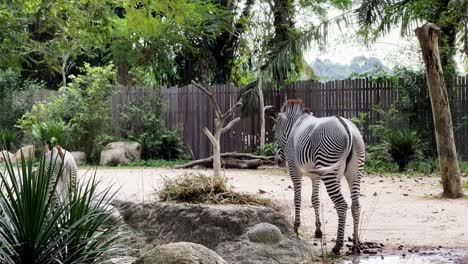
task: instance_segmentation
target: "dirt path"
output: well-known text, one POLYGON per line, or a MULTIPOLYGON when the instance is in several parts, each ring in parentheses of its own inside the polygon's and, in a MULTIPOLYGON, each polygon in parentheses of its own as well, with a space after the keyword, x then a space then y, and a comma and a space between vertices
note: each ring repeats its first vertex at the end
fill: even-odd
MULTIPOLYGON (((365 241, 373 241, 385 244, 387 248, 395 248, 399 245, 425 247, 468 248, 468 199, 449 200, 429 198, 442 190, 437 177, 391 177, 365 176, 361 187, 363 195, 361 199, 363 225, 361 239, 365 241)), ((140 168, 124 169, 114 169, 98 168, 97 177, 105 184, 113 184, 115 188, 120 187, 117 198, 138 201, 149 201, 154 199, 154 190, 160 189, 165 178, 173 178, 188 172, 197 172, 210 175, 211 171, 207 170, 181 170, 140 168)), ((283 171, 276 169, 264 169, 253 171, 228 170, 224 173, 230 184, 238 191, 258 193, 260 189, 266 192, 263 196, 272 198, 285 207, 291 220, 293 216, 293 192, 289 176, 283 171)), ((300 231, 304 238, 313 239, 314 225, 314 212, 310 201, 311 195, 311 181, 306 178, 303 183, 302 227, 300 231)), ((325 233, 328 241, 334 239, 336 234, 337 218, 334 208, 322 183, 321 198, 325 233)), ((346 236, 352 236, 352 221, 351 214, 348 210, 348 215, 346 227, 346 236)), ((350 205, 348 188, 344 185, 343 192, 350 205)), ((81 169, 79 174, 88 177, 93 173, 81 169)), ((330 242, 328 248, 334 243, 330 242)))

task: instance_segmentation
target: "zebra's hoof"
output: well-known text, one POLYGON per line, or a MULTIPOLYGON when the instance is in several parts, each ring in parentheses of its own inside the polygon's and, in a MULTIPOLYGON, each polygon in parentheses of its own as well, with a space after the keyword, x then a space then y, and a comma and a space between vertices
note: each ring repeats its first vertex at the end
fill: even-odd
POLYGON ((340 248, 334 247, 331 251, 332 254, 336 256, 340 256, 341 255, 340 250, 340 248))
POLYGON ((360 250, 359 246, 353 245, 352 249, 352 253, 355 254, 361 254, 361 250, 360 250))
POLYGON ((295 224, 294 227, 294 232, 295 232, 297 236, 299 236, 298 229, 299 229, 299 225, 295 224))
POLYGON ((323 235, 321 230, 316 230, 315 233, 315 238, 322 238, 323 235))

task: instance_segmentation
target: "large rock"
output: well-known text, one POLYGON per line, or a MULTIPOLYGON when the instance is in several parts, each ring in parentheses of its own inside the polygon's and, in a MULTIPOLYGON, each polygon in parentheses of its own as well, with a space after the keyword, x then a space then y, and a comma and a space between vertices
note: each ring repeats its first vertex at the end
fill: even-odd
POLYGON ((34 159, 35 149, 34 145, 29 145, 19 148, 15 155, 15 160, 19 162, 20 162, 23 157, 25 159, 23 160, 34 159))
POLYGON ((142 147, 140 143, 136 142, 114 142, 108 144, 101 153, 100 164, 102 166, 110 166, 123 165, 127 165, 133 162, 140 160, 141 156, 142 147))
POLYGON ((269 244, 276 243, 280 242, 283 238, 283 236, 279 228, 269 223, 260 223, 250 228, 250 229, 247 234, 248 237, 250 241, 258 243, 265 243, 269 244))
POLYGON ((77 151, 73 151, 69 153, 73 156, 73 157, 78 165, 82 165, 86 163, 87 159, 86 154, 85 152, 77 151))
POLYGON ((0 163, 1 163, 6 159, 10 159, 11 162, 14 162, 15 160, 15 154, 13 154, 6 150, 2 150, 1 152, 0 150, 0 163))
POLYGON ((177 243, 173 243, 161 245, 156 247, 148 252, 144 256, 137 260, 134 264, 227 264, 227 262, 215 252, 209 249, 202 245, 193 243, 185 242, 179 242, 177 243))
POLYGON ((222 205, 199 205, 167 203, 159 203, 137 204, 130 202, 117 202, 113 204, 119 209, 125 223, 136 232, 144 236, 146 243, 154 246, 182 241, 200 244, 216 252, 229 263, 250 263, 254 264, 269 263, 296 263, 307 258, 303 252, 310 251, 303 242, 297 238, 289 222, 284 218, 282 214, 270 208, 254 206, 222 205), (251 241, 248 234, 254 231, 260 239, 255 242, 251 241), (269 234, 274 233, 274 236, 266 235, 258 235, 263 232, 269 234))

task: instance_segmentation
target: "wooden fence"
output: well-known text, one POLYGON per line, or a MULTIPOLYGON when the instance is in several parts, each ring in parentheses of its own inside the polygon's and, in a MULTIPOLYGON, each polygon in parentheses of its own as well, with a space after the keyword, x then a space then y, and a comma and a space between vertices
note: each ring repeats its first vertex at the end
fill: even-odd
MULTIPOLYGON (((279 108, 287 98, 301 98, 316 116, 320 117, 334 115, 341 115, 349 119, 362 113, 367 113, 367 117, 363 127, 364 140, 368 143, 373 143, 374 139, 369 131, 369 126, 381 119, 379 112, 373 109, 378 105, 384 109, 388 109, 390 105, 400 100, 399 90, 394 87, 390 81, 383 81, 377 82, 366 79, 350 79, 324 83, 313 81, 302 81, 293 83, 282 89, 271 86, 266 87, 264 93, 266 105, 272 105, 279 108)), ((211 144, 201 129, 206 126, 212 131, 214 114, 207 96, 203 94, 193 85, 180 87, 164 87, 145 89, 133 87, 120 87, 119 91, 111 100, 113 121, 117 121, 124 105, 138 97, 147 95, 149 93, 160 92, 164 103, 164 117, 166 125, 169 129, 180 129, 183 135, 184 142, 195 158, 203 158, 211 155, 211 144)), ((250 152, 256 150, 259 144, 259 129, 258 113, 248 118, 244 118, 229 131, 222 135, 221 142, 222 152, 236 151, 241 152, 250 152)), ((455 133, 458 151, 462 157, 468 158, 468 147, 466 146, 468 133, 468 126, 461 126, 468 115, 468 95, 465 77, 458 77, 452 81, 453 88, 450 94, 453 118, 456 125, 455 133)), ((214 85, 210 87, 215 91, 217 99, 222 111, 226 110, 234 105, 239 94, 239 89, 232 85, 214 85)), ((272 130, 273 122, 267 119, 266 128, 267 142, 271 142, 273 138, 272 130)), ((422 97, 427 96, 427 91, 418 91, 417 96, 422 97)))

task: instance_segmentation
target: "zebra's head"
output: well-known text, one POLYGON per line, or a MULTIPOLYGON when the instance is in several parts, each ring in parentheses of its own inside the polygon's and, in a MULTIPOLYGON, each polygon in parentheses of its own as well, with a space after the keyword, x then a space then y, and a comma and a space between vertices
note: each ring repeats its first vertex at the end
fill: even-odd
POLYGON ((276 159, 278 163, 286 161, 284 151, 289 134, 293 125, 300 116, 306 111, 308 111, 304 106, 302 99, 293 99, 288 101, 284 103, 279 113, 278 113, 274 107, 270 106, 265 108, 265 114, 274 120, 275 122, 273 129, 274 130, 276 143, 278 147, 276 154, 276 159))

